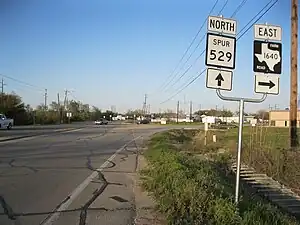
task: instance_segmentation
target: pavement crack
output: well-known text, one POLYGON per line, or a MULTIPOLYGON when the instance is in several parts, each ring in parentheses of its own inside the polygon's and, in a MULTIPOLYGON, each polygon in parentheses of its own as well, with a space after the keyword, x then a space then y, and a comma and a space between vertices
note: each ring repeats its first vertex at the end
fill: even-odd
POLYGON ((8 164, 11 168, 24 168, 29 170, 35 173, 39 172, 38 171, 36 168, 28 166, 22 165, 24 166, 20 166, 13 164, 17 161, 14 159, 13 159, 9 161, 8 164))
POLYGON ((103 174, 99 171, 98 170, 99 179, 100 177, 102 182, 103 180, 103 185, 93 193, 93 195, 85 204, 82 208, 80 215, 79 225, 86 225, 87 211, 89 207, 104 191, 108 185, 108 183, 105 178, 103 174))
POLYGON ((10 220, 16 220, 16 217, 11 207, 8 205, 3 196, 0 196, 0 203, 4 211, 4 214, 7 215, 10 220))

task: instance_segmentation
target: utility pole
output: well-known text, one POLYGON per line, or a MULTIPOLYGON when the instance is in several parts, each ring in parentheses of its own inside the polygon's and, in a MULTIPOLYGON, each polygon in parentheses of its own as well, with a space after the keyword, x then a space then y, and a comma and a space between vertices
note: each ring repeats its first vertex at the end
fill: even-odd
POLYGON ((177 125, 179 121, 179 100, 177 103, 177 125))
POLYGON ((48 95, 47 94, 47 89, 45 89, 44 100, 44 105, 46 111, 47 109, 47 99, 48 95))
POLYGON ((2 77, 1 82, 1 106, 4 105, 4 87, 6 84, 5 85, 4 80, 2 77))
POLYGON ((69 91, 66 89, 64 93, 65 94, 64 99, 64 104, 62 112, 62 117, 64 122, 65 116, 65 111, 67 111, 68 99, 67 100, 68 94, 69 91))
POLYGON ((2 96, 4 93, 4 88, 5 84, 4 83, 4 79, 2 77, 1 82, 1 92, 2 96))
POLYGON ((290 60, 291 66, 290 88, 290 147, 294 149, 298 146, 297 127, 297 102, 298 82, 297 84, 298 76, 297 72, 298 54, 298 0, 291 0, 291 62, 290 60))
POLYGON ((145 118, 147 111, 147 94, 145 94, 144 99, 143 108, 143 112, 145 118))
POLYGON ((190 121, 192 118, 192 109, 193 105, 192 107, 192 101, 190 101, 190 121))
POLYGON ((58 109, 59 123, 61 123, 61 116, 62 112, 60 102, 60 96, 58 92, 57 94, 57 101, 58 109))

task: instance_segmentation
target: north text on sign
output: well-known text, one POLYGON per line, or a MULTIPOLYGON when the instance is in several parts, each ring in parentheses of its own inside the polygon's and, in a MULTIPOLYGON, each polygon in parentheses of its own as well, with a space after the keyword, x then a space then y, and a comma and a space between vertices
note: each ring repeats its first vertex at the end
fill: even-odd
POLYGON ((235 32, 235 27, 233 23, 228 21, 212 20, 210 20, 210 27, 215 29, 219 29, 221 30, 235 32))
POLYGON ((208 23, 208 30, 210 31, 227 34, 234 35, 236 34, 236 21, 231 19, 227 19, 222 17, 209 16, 208 23))

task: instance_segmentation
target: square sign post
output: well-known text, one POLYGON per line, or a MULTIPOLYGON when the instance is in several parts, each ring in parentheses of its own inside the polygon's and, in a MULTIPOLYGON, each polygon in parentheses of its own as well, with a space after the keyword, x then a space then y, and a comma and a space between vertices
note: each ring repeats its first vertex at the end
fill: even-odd
MULTIPOLYGON (((262 92, 265 94, 259 99, 255 99, 236 97, 227 97, 222 95, 220 90, 232 91, 233 72, 236 62, 236 44, 237 22, 234 20, 221 17, 209 16, 208 21, 208 28, 206 49, 205 65, 212 68, 207 68, 206 87, 209 88, 216 89, 216 92, 219 98, 226 101, 235 101, 239 102, 239 118, 238 141, 236 171, 235 203, 238 204, 239 200, 240 173, 242 145, 242 136, 244 117, 244 106, 245 102, 260 103, 266 99, 268 92, 262 92)), ((268 57, 271 61, 269 69, 276 70, 272 66, 276 60, 281 59, 281 54, 277 53, 276 57, 274 52, 268 51, 264 51, 266 46, 264 46, 264 50, 261 52, 257 52, 266 57, 268 57)), ((263 87, 264 89, 273 88, 277 83, 276 79, 269 80, 258 78, 257 84, 263 87)), ((274 31, 268 35, 278 39, 278 35, 282 35, 280 31, 274 32, 274 31)), ((281 48, 281 46, 276 46, 271 44, 271 48, 281 48)), ((274 88, 272 92, 276 92, 277 88, 274 88)))

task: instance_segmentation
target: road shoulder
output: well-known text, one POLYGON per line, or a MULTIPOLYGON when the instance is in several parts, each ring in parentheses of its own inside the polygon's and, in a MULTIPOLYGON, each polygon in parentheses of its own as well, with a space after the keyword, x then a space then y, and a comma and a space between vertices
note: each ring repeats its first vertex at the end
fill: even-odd
POLYGON ((154 200, 150 196, 148 192, 142 188, 141 183, 141 178, 140 171, 146 168, 147 168, 147 162, 144 156, 139 154, 138 158, 137 163, 137 170, 135 175, 134 184, 134 189, 136 208, 136 212, 135 225, 161 225, 165 224, 165 221, 163 217, 155 208, 155 204, 154 200))

